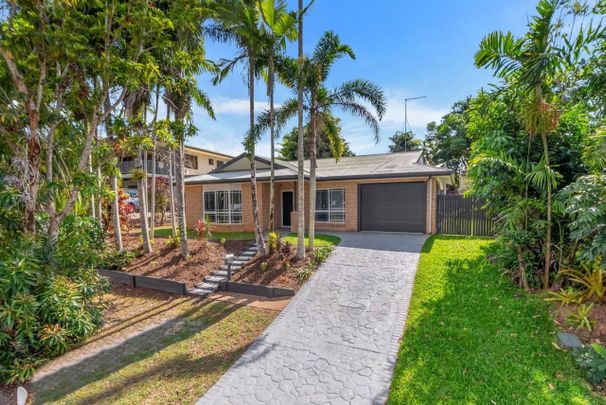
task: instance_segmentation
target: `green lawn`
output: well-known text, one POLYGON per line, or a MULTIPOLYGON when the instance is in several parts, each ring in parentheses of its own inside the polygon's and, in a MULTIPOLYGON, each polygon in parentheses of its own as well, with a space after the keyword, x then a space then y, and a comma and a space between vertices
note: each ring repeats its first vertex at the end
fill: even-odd
POLYGON ((90 359, 82 360, 37 381, 30 388, 34 404, 192 404, 202 396, 241 355, 248 346, 275 318, 277 312, 237 306, 211 301, 204 303, 178 298, 172 301, 160 303, 150 310, 126 319, 115 327, 100 334, 99 339, 113 339, 117 345, 97 353, 90 359), (127 339, 119 338, 125 323, 130 324, 138 322, 144 329, 147 316, 165 313, 170 310, 179 312, 164 323, 127 339))
MULTIPOLYGON (((316 234, 314 239, 316 247, 327 246, 334 246, 340 244, 341 238, 337 236, 324 234, 316 234)), ((297 233, 291 233, 281 239, 285 241, 296 245, 297 241, 297 233)), ((309 244, 308 236, 306 233, 305 238, 305 243, 307 247, 309 244)))
MULTIPOLYGON (((254 232, 212 232, 212 240, 221 240, 223 237, 227 240, 254 240, 254 232)), ((172 231, 171 227, 163 227, 161 228, 156 228, 154 233, 155 237, 162 238, 167 238, 172 235, 172 231)), ((187 229, 188 239, 194 239, 196 236, 194 229, 187 229)))
POLYGON ((526 295, 501 276, 499 271, 485 262, 485 249, 492 242, 487 239, 450 236, 437 236, 429 239, 423 248, 410 306, 406 332, 402 342, 389 397, 389 404, 462 403, 495 404, 529 403, 542 404, 570 404, 605 403, 594 395, 568 353, 558 350, 552 345, 555 341, 555 325, 549 315, 549 305, 539 297, 526 295))

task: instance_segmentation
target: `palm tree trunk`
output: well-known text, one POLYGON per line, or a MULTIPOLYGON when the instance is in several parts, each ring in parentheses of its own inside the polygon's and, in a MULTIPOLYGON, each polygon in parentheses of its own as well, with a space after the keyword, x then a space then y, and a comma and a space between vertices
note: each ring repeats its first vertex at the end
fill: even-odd
POLYGON ((180 240, 181 256, 186 259, 189 255, 187 236, 185 209, 184 175, 183 169, 184 167, 184 140, 180 138, 179 143, 178 156, 176 170, 176 178, 177 182, 176 186, 177 192, 178 210, 179 238, 180 240))
MULTIPOLYGON (((260 223, 259 217, 257 195, 256 171, 255 152, 255 139, 251 139, 250 146, 249 156, 251 168, 251 182, 252 204, 255 232, 256 243, 259 250, 267 254, 263 234, 260 223)), ((249 64, 248 68, 249 72, 249 89, 250 135, 253 136, 254 130, 255 113, 254 108, 254 94, 255 89, 254 82, 254 54, 249 47, 249 64)))
MULTIPOLYGON (((139 199, 140 209, 140 217, 141 233, 143 240, 143 248, 144 254, 149 254, 153 252, 152 247, 149 235, 147 201, 145 196, 147 191, 145 188, 145 183, 146 173, 138 180, 139 199)), ((142 159, 143 154, 140 150, 139 154, 139 158, 142 159)))
POLYGON ((297 256, 300 260, 305 257, 305 244, 304 235, 305 231, 304 186, 304 141, 303 118, 303 85, 301 75, 303 60, 303 0, 298 0, 298 73, 297 90, 298 106, 297 110, 298 122, 298 134, 297 153, 298 167, 297 190, 297 256))
MULTIPOLYGON (((89 201, 90 207, 89 206, 90 213, 90 217, 96 219, 95 201, 95 197, 93 192, 90 197, 90 203, 89 201)), ((92 162, 92 154, 90 154, 88 160, 88 170, 91 175, 92 175, 93 171, 92 162)))
POLYGON ((274 208, 275 186, 275 169, 274 165, 275 155, 275 133, 274 110, 274 53, 272 48, 270 53, 269 60, 268 85, 269 99, 270 108, 269 112, 270 120, 270 189, 269 224, 269 231, 274 233, 274 214, 275 206, 274 208))
POLYGON ((115 244, 118 251, 123 251, 123 244, 121 230, 121 222, 119 206, 119 194, 117 176, 113 173, 110 177, 111 184, 114 195, 112 199, 112 219, 113 223, 115 244))
MULTIPOLYGON (((548 289, 549 287, 550 266, 551 258, 551 245, 552 209, 552 191, 551 178, 548 178, 547 185, 547 224, 545 240, 545 253, 544 266, 543 283, 544 289, 548 289)), ((549 154, 547 138, 546 134, 542 134, 542 138, 544 151, 544 155, 546 168, 550 168, 549 158, 549 154)))
POLYGON ((176 213, 175 208, 174 176, 175 164, 174 151, 172 150, 169 151, 170 156, 169 169, 169 196, 170 202, 169 200, 171 214, 172 236, 176 242, 177 236, 176 213))
POLYGON ((313 252, 314 248, 315 230, 315 216, 316 194, 316 121, 314 112, 315 110, 314 94, 312 94, 312 103, 310 117, 310 140, 309 144, 310 172, 310 181, 309 202, 310 200, 309 214, 310 218, 308 231, 309 247, 310 252, 313 252))

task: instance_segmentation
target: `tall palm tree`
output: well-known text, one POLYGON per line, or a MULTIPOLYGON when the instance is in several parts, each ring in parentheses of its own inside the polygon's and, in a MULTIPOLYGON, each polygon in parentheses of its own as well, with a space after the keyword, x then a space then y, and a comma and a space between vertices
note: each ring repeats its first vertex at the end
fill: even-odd
MULTIPOLYGON (((332 32, 326 32, 316 46, 312 57, 304 59, 300 73, 296 61, 285 62, 280 74, 283 81, 293 88, 298 84, 298 79, 301 78, 304 101, 301 108, 308 116, 308 145, 310 181, 310 191, 309 202, 310 206, 309 241, 309 249, 314 250, 316 179, 316 143, 319 131, 327 135, 336 158, 344 151, 343 141, 333 110, 337 109, 363 119, 372 131, 376 143, 379 138, 379 122, 386 110, 385 98, 382 90, 372 82, 360 79, 352 80, 344 83, 332 90, 328 89, 325 84, 333 64, 339 59, 345 56, 356 58, 350 47, 341 43, 339 37, 332 32), (369 103, 374 112, 367 107, 369 103)), ((298 113, 300 101, 290 98, 277 110, 276 119, 281 125, 298 113)), ((259 120, 256 129, 256 136, 268 126, 269 122, 259 120)), ((298 160, 303 159, 303 153, 298 152, 298 160)))
POLYGON ((297 161, 298 172, 297 181, 297 257, 302 260, 305 256, 305 228, 304 169, 304 140, 305 136, 303 126, 303 83, 302 76, 304 55, 303 48, 303 19, 304 15, 303 0, 298 0, 298 51, 296 85, 297 91, 297 118, 298 124, 297 161))
POLYGON ((212 82, 218 84, 240 63, 245 63, 247 72, 247 82, 249 98, 249 128, 244 141, 244 145, 248 153, 251 170, 251 187, 253 215, 255 226, 255 237, 257 245, 262 251, 266 252, 266 246, 260 222, 257 197, 256 168, 255 153, 256 139, 253 135, 255 127, 255 81, 260 70, 266 61, 269 38, 264 31, 260 29, 261 16, 255 0, 219 0, 217 4, 217 25, 208 29, 215 37, 228 41, 234 42, 240 49, 233 59, 222 59, 219 64, 219 71, 212 82))
POLYGON ((512 33, 494 32, 483 38, 478 51, 475 56, 476 67, 492 68, 496 76, 505 80, 508 86, 518 90, 525 105, 522 118, 527 132, 532 137, 541 137, 543 147, 543 158, 528 180, 545 187, 546 197, 546 222, 543 279, 543 288, 548 289, 550 275, 552 239, 552 190, 556 185, 556 174, 550 166, 548 137, 558 125, 560 115, 555 106, 556 100, 554 84, 566 63, 566 57, 563 45, 562 26, 555 16, 557 10, 564 4, 564 0, 540 0, 537 9, 537 14, 529 24, 527 33, 522 38, 516 38, 512 33))
POLYGON ((274 219, 275 171, 274 167, 275 153, 275 140, 276 138, 274 113, 275 115, 274 104, 275 68, 276 54, 281 54, 285 49, 287 40, 291 41, 297 38, 296 25, 296 17, 294 13, 287 12, 286 4, 284 0, 263 0, 258 0, 258 4, 263 22, 262 29, 266 30, 269 38, 268 55, 267 84, 267 92, 269 99, 270 143, 270 187, 269 228, 270 232, 274 232, 274 219))
POLYGON ((184 144, 186 138, 195 134, 196 129, 191 120, 192 107, 194 103, 201 107, 214 120, 214 112, 209 98, 197 85, 196 76, 204 71, 214 71, 214 65, 206 59, 204 46, 205 42, 205 36, 204 25, 205 21, 212 13, 205 3, 201 4, 177 1, 167 2, 170 8, 168 13, 182 22, 173 33, 171 46, 162 48, 169 51, 165 53, 167 71, 163 72, 166 79, 164 100, 172 113, 174 119, 170 126, 177 145, 175 170, 177 202, 177 213, 181 254, 182 258, 187 258, 189 254, 185 213, 184 160, 184 144))

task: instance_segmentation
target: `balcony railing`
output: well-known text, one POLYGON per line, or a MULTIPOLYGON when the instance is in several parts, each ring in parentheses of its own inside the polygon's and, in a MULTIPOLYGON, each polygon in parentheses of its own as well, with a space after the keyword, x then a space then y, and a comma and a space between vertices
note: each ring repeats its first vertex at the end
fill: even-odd
MULTIPOLYGON (((121 173, 126 174, 131 173, 134 169, 138 167, 136 161, 125 161, 127 162, 122 162, 118 165, 121 173)), ((163 162, 157 162, 156 170, 156 174, 165 175, 169 175, 169 166, 163 162)), ((151 159, 147 161, 147 172, 151 174, 153 172, 152 169, 153 168, 151 159)))

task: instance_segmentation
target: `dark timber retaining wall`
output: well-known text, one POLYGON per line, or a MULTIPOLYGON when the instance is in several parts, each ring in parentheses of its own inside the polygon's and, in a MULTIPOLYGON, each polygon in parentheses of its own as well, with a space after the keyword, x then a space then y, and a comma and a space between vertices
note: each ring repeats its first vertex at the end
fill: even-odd
POLYGON ((176 294, 185 295, 187 291, 186 284, 184 283, 152 277, 132 275, 128 273, 110 270, 100 269, 99 272, 102 275, 107 277, 116 282, 127 285, 133 288, 147 288, 161 291, 176 294))
POLYGON ((226 282, 221 284, 221 289, 225 291, 247 294, 262 296, 271 298, 274 297, 281 297, 294 296, 295 292, 294 290, 269 286, 235 282, 226 282))

